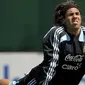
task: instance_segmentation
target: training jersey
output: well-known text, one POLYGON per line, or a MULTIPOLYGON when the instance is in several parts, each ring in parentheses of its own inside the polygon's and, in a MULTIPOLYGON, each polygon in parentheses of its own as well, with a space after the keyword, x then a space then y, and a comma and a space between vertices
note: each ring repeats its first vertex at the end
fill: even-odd
MULTIPOLYGON (((75 36, 71 34, 65 30, 66 28, 59 26, 55 26, 51 28, 46 34, 43 38, 43 45, 44 59, 42 63, 32 69, 29 74, 28 74, 15 83, 15 85, 74 85, 78 85, 81 79, 85 73, 85 27, 83 26, 80 27, 80 34, 77 36, 75 36)), ((13 83, 10 83, 10 85, 14 85, 13 83)))
POLYGON ((80 81, 85 72, 85 29, 82 25, 81 28, 81 30, 79 35, 77 36, 72 35, 66 31, 64 27, 58 27, 54 26, 54 27, 50 29, 50 30, 44 37, 44 60, 49 60, 48 70, 46 74, 47 74, 45 82, 47 82, 51 80, 52 85, 78 85, 78 84, 80 81), (47 59, 48 58, 50 59, 47 59))

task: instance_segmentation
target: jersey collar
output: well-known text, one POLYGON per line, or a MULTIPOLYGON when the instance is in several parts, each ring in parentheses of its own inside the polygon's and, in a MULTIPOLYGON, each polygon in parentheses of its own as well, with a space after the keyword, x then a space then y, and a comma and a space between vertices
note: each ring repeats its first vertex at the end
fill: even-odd
POLYGON ((85 32, 85 27, 81 26, 81 29, 79 37, 79 41, 81 42, 85 42, 85 37, 84 30, 85 32))

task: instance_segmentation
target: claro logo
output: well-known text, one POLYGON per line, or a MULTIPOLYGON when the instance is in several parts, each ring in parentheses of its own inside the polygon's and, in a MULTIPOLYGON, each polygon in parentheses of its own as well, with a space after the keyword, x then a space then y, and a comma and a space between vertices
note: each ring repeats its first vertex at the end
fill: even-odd
MULTIPOLYGON (((10 72, 9 74, 10 70, 10 69, 9 65, 4 65, 3 68, 3 78, 9 79, 9 78, 10 72)), ((18 80, 19 78, 20 77, 15 77, 11 80, 18 80)))

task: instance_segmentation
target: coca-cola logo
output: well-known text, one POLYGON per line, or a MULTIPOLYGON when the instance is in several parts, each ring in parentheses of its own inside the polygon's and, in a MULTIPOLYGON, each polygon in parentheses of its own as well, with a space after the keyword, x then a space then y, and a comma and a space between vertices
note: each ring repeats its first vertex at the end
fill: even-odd
POLYGON ((62 66, 62 69, 71 70, 79 70, 77 69, 81 68, 83 57, 84 59, 84 55, 79 55, 73 56, 70 54, 68 54, 65 58, 64 60, 66 61, 62 66), (72 64, 71 66, 71 62, 70 64, 65 63, 67 62, 69 62, 67 61, 72 62, 76 63, 73 65, 73 63, 72 64))
POLYGON ((69 54, 65 57, 65 61, 70 61, 77 62, 81 62, 83 60, 84 56, 85 55, 81 55, 71 56, 71 54, 69 54))

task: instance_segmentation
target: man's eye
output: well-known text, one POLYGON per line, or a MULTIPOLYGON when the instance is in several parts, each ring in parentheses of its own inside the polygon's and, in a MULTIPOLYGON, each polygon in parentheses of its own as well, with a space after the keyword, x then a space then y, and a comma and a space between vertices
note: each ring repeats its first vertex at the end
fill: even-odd
POLYGON ((70 13, 69 16, 72 16, 73 14, 74 13, 70 13))
POLYGON ((76 13, 76 15, 79 15, 79 13, 76 13))

